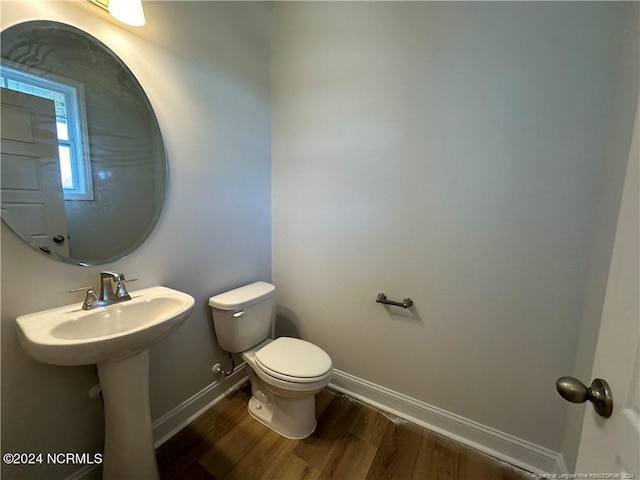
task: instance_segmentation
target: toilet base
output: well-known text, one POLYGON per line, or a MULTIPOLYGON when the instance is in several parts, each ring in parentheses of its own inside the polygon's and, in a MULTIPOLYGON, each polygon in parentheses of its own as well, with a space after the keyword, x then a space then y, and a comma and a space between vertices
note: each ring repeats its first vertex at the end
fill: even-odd
POLYGON ((302 439, 311 435, 316 428, 315 405, 315 395, 311 395, 297 398, 275 397, 269 394, 269 402, 267 403, 261 401, 254 396, 249 399, 248 410, 250 415, 277 433, 287 438, 294 439, 302 439))

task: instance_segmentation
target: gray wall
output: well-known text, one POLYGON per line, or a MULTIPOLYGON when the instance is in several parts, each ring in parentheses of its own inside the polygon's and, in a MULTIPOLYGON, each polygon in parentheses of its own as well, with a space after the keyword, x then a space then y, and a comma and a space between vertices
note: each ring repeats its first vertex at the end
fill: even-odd
MULTIPOLYGON (((616 217, 638 90, 637 41, 630 52, 623 47, 630 29, 637 31, 638 5, 616 3, 495 2, 319 3, 279 3, 274 14, 272 67, 273 279, 278 288, 281 331, 297 331, 329 352, 337 369, 556 452, 561 451, 567 406, 553 389, 556 378, 573 372, 580 327, 586 309, 593 312, 586 336, 593 336, 602 302, 601 273, 607 270, 613 231, 616 217), (397 301, 409 295, 415 301, 415 310, 386 309, 374 302, 378 291, 397 301), (593 258, 598 258, 592 290, 586 291, 593 258), (627 61, 635 82, 620 80, 627 61)), ((585 346, 583 364, 593 360, 593 349, 585 346)))
MULTIPOLYGON (((124 60, 144 87, 157 114, 167 148, 169 160, 168 196, 160 221, 148 240, 129 258, 101 267, 84 268, 57 263, 25 246, 3 223, 2 228, 2 452, 89 452, 102 450, 102 404, 87 397, 87 390, 98 381, 92 367, 55 367, 36 363, 22 352, 13 329, 16 316, 82 300, 80 294, 70 295, 67 290, 95 282, 101 269, 112 269, 140 279, 131 289, 161 284, 184 291, 197 298, 194 312, 182 327, 151 350, 150 387, 152 417, 156 419, 218 379, 209 372, 213 363, 227 359, 214 344, 208 296, 256 280, 271 280, 270 187, 270 81, 269 77, 271 12, 268 3, 145 2, 148 25, 140 29, 119 27, 89 3, 2 2, 2 28, 27 19, 50 19, 66 22, 88 31, 110 47, 124 60)), ((31 466, 11 468, 1 466, 4 478, 63 478, 79 466, 31 466)))

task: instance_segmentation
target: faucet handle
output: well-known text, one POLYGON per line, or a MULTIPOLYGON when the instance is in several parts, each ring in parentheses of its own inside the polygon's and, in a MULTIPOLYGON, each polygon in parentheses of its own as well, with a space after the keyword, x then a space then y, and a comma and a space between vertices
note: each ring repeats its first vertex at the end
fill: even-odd
POLYGON ((98 302, 98 297, 93 286, 87 286, 85 287, 78 288, 70 290, 69 289, 69 293, 72 293, 80 291, 86 291, 85 299, 83 304, 82 309, 86 310, 90 308, 90 306, 98 302))
POLYGON ((129 297, 129 294, 126 288, 125 282, 131 282, 139 280, 136 278, 134 279, 125 280, 123 279, 118 281, 117 284, 115 292, 116 292, 116 297, 129 297))
POLYGON ((94 287, 92 286, 87 286, 78 288, 68 290, 69 293, 74 293, 80 291, 94 290, 94 287))

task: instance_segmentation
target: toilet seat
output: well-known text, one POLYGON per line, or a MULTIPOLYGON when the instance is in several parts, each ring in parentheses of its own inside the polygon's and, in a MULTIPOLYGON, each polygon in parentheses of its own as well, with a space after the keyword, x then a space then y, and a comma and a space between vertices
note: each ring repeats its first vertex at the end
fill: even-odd
POLYGON ((255 354, 256 366, 262 370, 265 374, 283 381, 294 383, 312 383, 321 381, 332 375, 332 363, 328 354, 314 344, 299 339, 288 337, 281 337, 260 348, 255 354))

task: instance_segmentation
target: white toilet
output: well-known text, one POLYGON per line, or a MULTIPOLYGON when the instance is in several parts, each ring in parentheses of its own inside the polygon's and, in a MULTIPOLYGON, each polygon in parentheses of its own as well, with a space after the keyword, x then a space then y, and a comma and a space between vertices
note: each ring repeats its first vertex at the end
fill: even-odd
POLYGON ((315 395, 328 385, 333 369, 331 360, 327 353, 311 343, 291 337, 281 337, 274 340, 269 338, 272 322, 275 286, 265 282, 257 282, 211 297, 209 303, 213 312, 213 320, 218 342, 221 348, 232 353, 240 353, 247 364, 252 393, 248 408, 250 414, 268 427, 287 438, 296 439, 307 438, 316 428, 315 406, 315 395))

